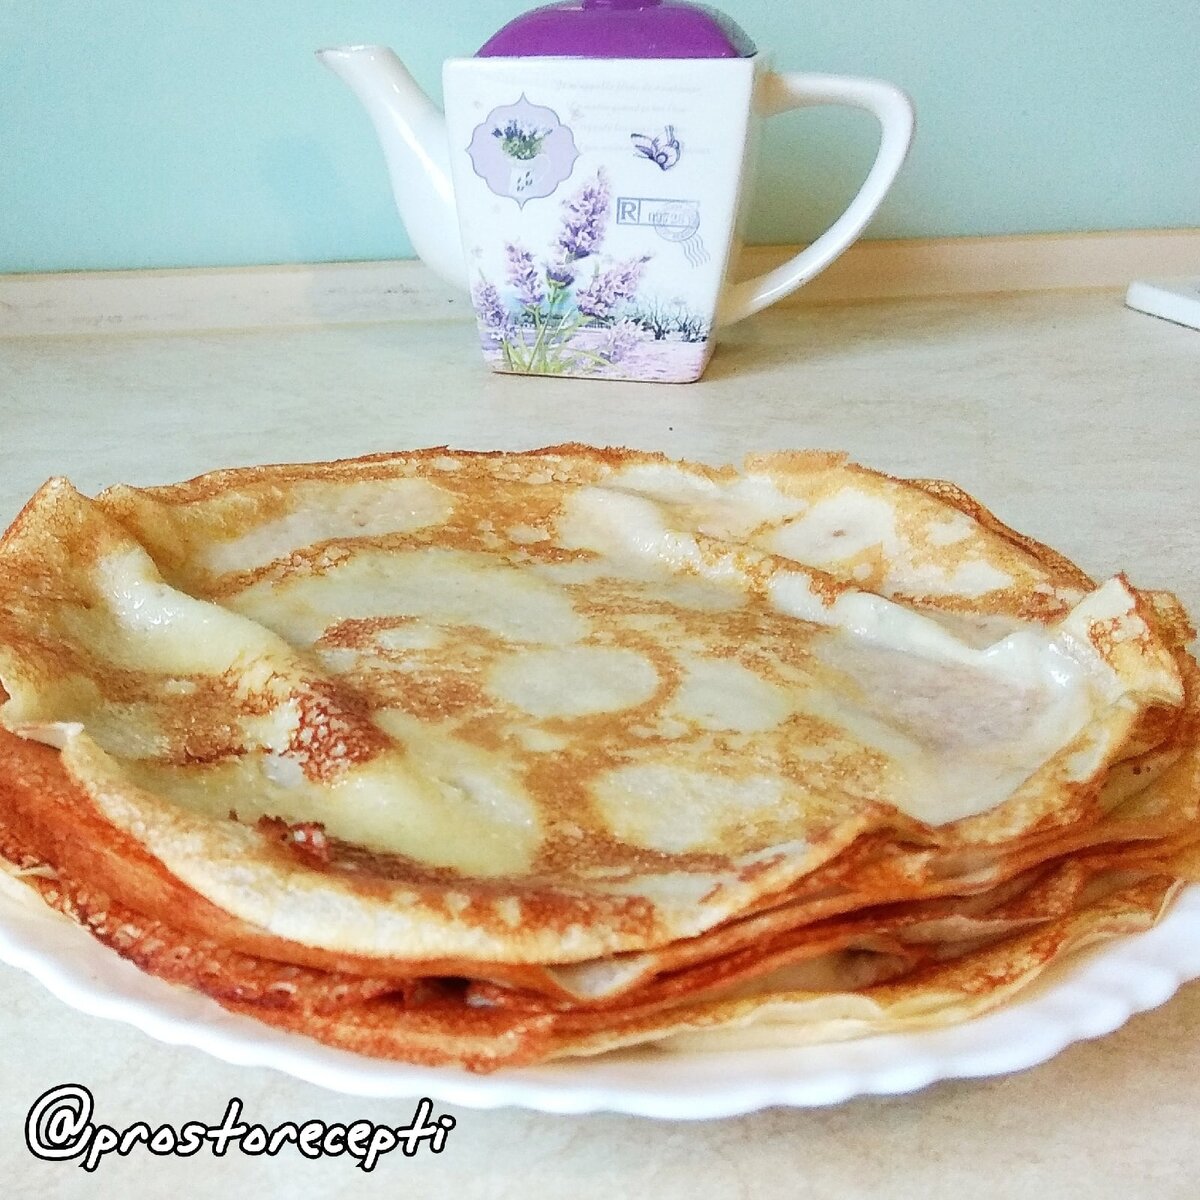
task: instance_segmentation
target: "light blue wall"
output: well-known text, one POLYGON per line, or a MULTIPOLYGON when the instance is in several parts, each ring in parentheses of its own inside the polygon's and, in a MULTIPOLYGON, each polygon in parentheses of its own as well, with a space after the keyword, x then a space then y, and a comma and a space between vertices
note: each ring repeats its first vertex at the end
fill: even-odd
MULTIPOLYGON (((498 25, 530 4, 506 0, 0 0, 0 271, 258 263, 396 257, 410 253, 367 122, 344 87, 312 59, 313 47, 344 42, 390 42, 429 89, 437 91, 441 58, 473 52, 498 25)), ((1200 0, 725 0, 723 5, 783 67, 882 75, 908 88, 919 106, 918 138, 911 162, 870 232, 883 237, 1200 225, 1200 0)), ((840 210, 874 149, 873 123, 862 114, 809 112, 775 120, 767 134, 750 234, 754 241, 793 241, 812 236, 840 210)))

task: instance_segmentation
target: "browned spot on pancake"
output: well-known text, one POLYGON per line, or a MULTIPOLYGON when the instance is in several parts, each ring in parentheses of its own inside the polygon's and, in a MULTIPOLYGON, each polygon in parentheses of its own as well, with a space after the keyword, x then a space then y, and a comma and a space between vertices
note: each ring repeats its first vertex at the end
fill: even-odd
POLYGON ((649 874, 690 873, 708 874, 729 870, 728 855, 716 853, 690 852, 666 852, 634 846, 594 827, 584 837, 572 836, 554 828, 544 841, 535 867, 549 875, 568 872, 585 880, 590 874, 595 882, 628 879, 649 874))
POLYGON ((1104 658, 1110 659, 1118 644, 1123 640, 1119 635, 1122 629, 1123 621, 1121 617, 1114 617, 1101 620, 1091 621, 1088 626, 1088 638, 1104 658))
POLYGON ((356 618, 343 619, 328 627, 314 645, 319 648, 375 649, 378 634, 412 626, 416 619, 406 615, 399 616, 356 618))
POLYGON ((394 647, 380 643, 379 635, 418 624, 415 618, 369 618, 338 622, 317 643, 318 649, 351 649, 360 655, 357 665, 339 674, 339 682, 348 687, 370 710, 396 709, 430 722, 488 714, 493 706, 483 688, 482 674, 492 659, 506 643, 480 627, 458 626, 446 645, 394 647))
POLYGON ((164 701, 156 681, 142 677, 142 698, 154 698, 166 751, 158 760, 176 765, 207 764, 221 761, 246 753, 245 738, 237 717, 247 709, 235 701, 235 686, 231 680, 200 677, 184 681, 186 693, 164 701))
POLYGON ((365 705, 353 693, 322 682, 313 681, 305 689, 293 695, 300 719, 289 735, 288 755, 296 760, 308 778, 316 782, 329 782, 351 766, 366 762, 389 748, 391 741, 371 719, 365 705))
POLYGON ((332 855, 330 840, 321 822, 289 822, 280 817, 263 815, 257 820, 256 828, 267 837, 285 847, 307 866, 322 870, 330 865, 332 855))
POLYGON ((348 675, 347 681, 363 694, 370 695, 375 708, 397 709, 428 722, 438 722, 475 713, 490 705, 476 672, 468 670, 443 668, 416 659, 411 669, 402 672, 385 669, 363 668, 348 675))
MULTIPOLYGON (((912 593, 900 589, 890 593, 893 597, 917 608, 925 608, 968 617, 985 615, 990 607, 977 598, 941 594, 937 595, 912 593)), ((1072 604, 1052 592, 1030 592, 1021 602, 1019 619, 1050 624, 1063 618, 1071 610, 1072 604)))

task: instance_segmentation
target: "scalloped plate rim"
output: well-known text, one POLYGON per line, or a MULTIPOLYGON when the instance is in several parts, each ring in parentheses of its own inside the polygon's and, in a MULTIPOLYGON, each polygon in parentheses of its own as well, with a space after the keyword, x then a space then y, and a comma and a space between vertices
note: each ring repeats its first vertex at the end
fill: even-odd
POLYGON ((230 1064, 269 1068, 333 1091, 380 1099, 423 1096, 444 1103, 482 1109, 513 1106, 562 1115, 606 1112, 674 1119, 705 1119, 740 1115, 773 1106, 820 1107, 865 1095, 900 1095, 944 1079, 977 1078, 1023 1070, 1048 1060, 1071 1044, 1113 1032, 1133 1015, 1165 1003, 1183 983, 1200 977, 1200 884, 1185 888, 1162 921, 1152 930, 1112 940, 1067 964, 1053 983, 990 1014, 947 1028, 817 1046, 680 1053, 639 1050, 477 1075, 455 1068, 422 1067, 366 1058, 226 1012, 206 996, 150 977, 45 905, 16 881, 1 875, 0 960, 33 976, 60 1001, 84 1013, 129 1024, 161 1042, 198 1049, 230 1064))

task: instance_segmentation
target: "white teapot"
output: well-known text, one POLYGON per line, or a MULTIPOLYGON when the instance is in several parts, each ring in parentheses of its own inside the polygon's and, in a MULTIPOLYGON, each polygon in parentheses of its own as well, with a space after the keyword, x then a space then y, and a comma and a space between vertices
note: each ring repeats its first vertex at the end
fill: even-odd
POLYGON ((387 157, 395 198, 416 252, 436 273, 471 293, 486 359, 495 371, 674 382, 699 379, 711 354, 714 331, 787 295, 831 263, 861 233, 895 179, 911 142, 915 114, 905 93, 885 82, 832 75, 774 73, 738 26, 710 9, 677 0, 569 0, 523 14, 496 33, 475 56, 444 63, 444 117, 420 89, 392 51, 375 45, 325 49, 318 56, 347 82, 367 108, 387 157), (883 132, 877 158, 852 204, 824 234, 785 264, 752 280, 729 281, 758 118, 817 103, 864 108, 878 118, 883 132))

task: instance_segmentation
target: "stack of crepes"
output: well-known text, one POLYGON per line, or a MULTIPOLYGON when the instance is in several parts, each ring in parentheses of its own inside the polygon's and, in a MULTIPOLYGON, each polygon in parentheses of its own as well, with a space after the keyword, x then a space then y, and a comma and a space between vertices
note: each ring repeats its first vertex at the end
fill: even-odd
POLYGON ((13 875, 144 971, 207 993, 227 1009, 368 1055, 483 1070, 646 1043, 666 1049, 812 1042, 955 1023, 1006 1001, 1071 949, 1152 926, 1197 867, 1200 830, 1197 666, 1183 648, 1192 632, 1177 600, 1115 578, 1098 585, 1060 555, 1011 531, 951 484, 893 479, 823 453, 770 454, 722 470, 633 452, 566 446, 524 454, 425 451, 344 462, 215 472, 173 487, 112 489, 90 500, 59 479, 38 491, 0 543, 0 847, 13 875))

